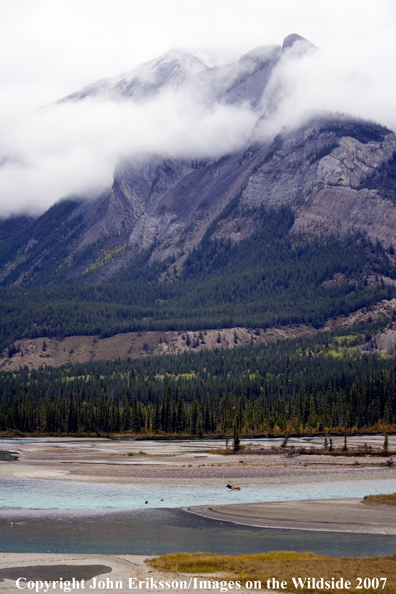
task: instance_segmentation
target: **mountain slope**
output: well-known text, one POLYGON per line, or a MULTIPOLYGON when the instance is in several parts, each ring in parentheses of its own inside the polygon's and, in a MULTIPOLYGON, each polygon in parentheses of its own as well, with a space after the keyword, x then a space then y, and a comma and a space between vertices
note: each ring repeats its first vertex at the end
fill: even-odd
POLYGON ((21 229, 15 222, 15 232, 1 240, 0 279, 6 284, 44 285, 80 279, 82 283, 104 281, 143 250, 152 249, 150 261, 174 259, 176 268, 182 266, 188 254, 199 245, 208 229, 222 212, 222 219, 213 238, 230 238, 232 242, 246 239, 259 229, 260 218, 257 214, 263 206, 267 209, 288 206, 296 217, 291 232, 312 235, 341 234, 358 231, 364 233, 375 243, 378 238, 385 247, 396 246, 396 206, 391 189, 395 179, 391 177, 396 149, 396 136, 384 127, 350 118, 328 117, 314 120, 298 130, 282 133, 271 143, 256 143, 237 153, 225 156, 219 160, 186 161, 156 157, 141 161, 122 161, 116 168, 112 190, 92 202, 75 199, 58 203, 38 219, 24 221, 21 229), (227 205, 233 206, 227 215, 227 205))
POLYGON ((159 154, 119 160, 111 188, 90 202, 77 196, 57 203, 39 218, 20 217, 0 223, 0 313, 2 320, 0 347, 5 347, 20 337, 87 335, 109 336, 121 332, 145 330, 182 330, 239 326, 263 328, 302 323, 319 327, 335 315, 347 314, 394 296, 396 231, 395 134, 381 125, 338 114, 327 114, 310 118, 297 129, 284 129, 273 139, 264 139, 257 134, 269 112, 263 114, 262 98, 274 68, 292 52, 295 57, 315 50, 310 43, 293 34, 279 47, 257 47, 231 66, 211 69, 194 55, 174 51, 123 77, 99 84, 65 99, 82 102, 88 95, 108 96, 113 100, 139 100, 178 85, 202 85, 210 100, 236 103, 248 100, 257 113, 257 125, 245 147, 218 159, 165 158, 159 154))
MULTIPOLYGON (((249 237, 233 244, 228 240, 215 237, 224 218, 218 217, 208 230, 199 246, 190 253, 182 267, 176 267, 174 259, 150 263, 155 247, 136 256, 108 280, 93 286, 87 282, 97 278, 97 269, 85 275, 86 283, 37 288, 11 286, 0 289, 0 347, 4 348, 19 338, 54 337, 60 338, 73 335, 97 335, 104 337, 123 332, 146 330, 197 330, 234 327, 261 328, 304 323, 317 328, 336 315, 348 315, 359 309, 371 306, 384 299, 393 299, 396 274, 393 259, 378 242, 374 245, 358 233, 341 238, 331 236, 314 238, 290 234, 295 218, 291 210, 284 208, 268 211, 264 209, 254 211, 255 224, 259 229, 249 237)), ((227 217, 238 206, 235 200, 222 214, 227 217)))

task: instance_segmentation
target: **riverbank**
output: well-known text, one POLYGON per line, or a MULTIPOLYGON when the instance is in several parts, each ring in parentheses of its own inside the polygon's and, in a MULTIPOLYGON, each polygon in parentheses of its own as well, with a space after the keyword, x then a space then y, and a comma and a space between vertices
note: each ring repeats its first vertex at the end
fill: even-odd
POLYGON ((156 558, 136 555, 79 555, 25 554, 11 553, 2 555, 2 564, 0 570, 1 590, 7 594, 15 594, 23 589, 36 592, 61 591, 68 593, 78 590, 124 594, 134 589, 150 593, 163 589, 176 592, 214 590, 224 592, 237 589, 241 593, 250 592, 254 583, 254 590, 278 592, 282 580, 282 591, 294 592, 299 590, 296 576, 315 580, 316 590, 321 588, 321 580, 328 580, 330 592, 341 591, 357 592, 362 583, 373 584, 376 590, 379 584, 384 594, 395 594, 395 565, 393 556, 360 559, 319 556, 286 552, 255 555, 243 555, 238 557, 197 554, 193 555, 179 554, 156 558), (348 581, 347 589, 341 585, 348 581), (25 588, 30 581, 30 589, 25 588), (385 576, 378 580, 378 575, 385 576), (364 567, 362 575, 362 560, 364 567))
POLYGON ((186 508, 191 512, 208 518, 240 524, 258 527, 299 530, 370 534, 396 535, 396 507, 388 505, 369 506, 360 499, 332 499, 287 501, 263 503, 235 504, 203 506, 197 506, 186 508))

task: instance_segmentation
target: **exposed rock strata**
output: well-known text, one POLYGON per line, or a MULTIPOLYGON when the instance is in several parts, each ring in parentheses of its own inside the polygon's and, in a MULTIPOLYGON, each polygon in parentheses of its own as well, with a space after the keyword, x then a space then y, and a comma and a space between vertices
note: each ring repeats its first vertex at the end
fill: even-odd
MULTIPOLYGON (((62 100, 81 101, 91 97, 115 101, 139 101, 165 91, 169 92, 182 86, 186 93, 197 94, 206 106, 246 104, 257 117, 257 124, 251 135, 250 145, 237 152, 218 159, 164 158, 156 154, 121 160, 115 171, 112 187, 92 202, 83 201, 57 225, 79 218, 82 222, 59 239, 61 259, 57 281, 79 276, 93 266, 97 271, 95 281, 106 279, 140 251, 152 248, 151 261, 174 258, 176 267, 182 265, 189 252, 200 243, 209 228, 212 238, 227 238, 236 243, 252 235, 260 224, 257 210, 288 207, 294 212, 295 222, 291 232, 307 234, 344 234, 357 231, 365 234, 374 242, 378 240, 387 248, 396 245, 396 136, 380 126, 351 118, 329 115, 315 118, 295 131, 284 131, 273 139, 262 140, 261 131, 279 105, 282 83, 281 64, 317 50, 314 46, 296 33, 285 38, 282 46, 264 46, 253 49, 233 64, 212 68, 199 57, 184 51, 174 50, 116 78, 99 81, 62 100), (117 254, 117 258, 105 258, 112 251, 117 254), (105 264, 94 267, 100 258, 105 264)), ((12 275, 14 284, 23 283, 26 275, 34 276, 35 267, 40 267, 45 250, 34 230, 31 237, 23 238, 0 271, 0 283, 12 275)))
POLYGON ((236 241, 245 238, 255 231, 254 209, 288 206, 295 212, 296 220, 292 231, 306 233, 346 233, 350 231, 363 231, 374 241, 378 239, 386 245, 396 244, 396 204, 382 198, 378 190, 359 189, 381 166, 392 158, 396 148, 396 136, 388 133, 382 140, 365 143, 351 137, 339 137, 333 132, 321 131, 319 125, 300 130, 270 144, 264 144, 239 154, 228 156, 216 162, 203 161, 199 163, 154 159, 148 164, 123 164, 117 169, 111 194, 100 205, 106 210, 101 219, 88 228, 82 244, 89 243, 105 236, 127 237, 130 256, 157 243, 153 259, 163 259, 171 255, 180 257, 198 244, 209 225, 233 197, 242 190, 239 209, 221 221, 217 236, 230 237, 236 241))

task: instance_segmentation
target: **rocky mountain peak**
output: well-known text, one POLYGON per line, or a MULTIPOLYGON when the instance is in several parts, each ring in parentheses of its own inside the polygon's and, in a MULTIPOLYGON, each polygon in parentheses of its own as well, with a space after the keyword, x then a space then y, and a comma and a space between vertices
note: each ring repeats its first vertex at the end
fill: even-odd
POLYGON ((252 107, 257 107, 274 68, 285 51, 293 47, 293 51, 304 54, 315 46, 298 34, 291 34, 284 39, 282 47, 274 45, 256 47, 244 55, 236 62, 232 64, 213 67, 205 62, 200 56, 183 49, 173 49, 160 56, 116 77, 99 80, 68 96, 60 101, 79 101, 91 97, 107 98, 112 100, 124 99, 143 100, 154 96, 164 89, 178 88, 184 85, 188 86, 193 81, 194 88, 199 88, 209 100, 236 104, 249 102, 252 107))
POLYGON ((136 68, 117 77, 100 80, 67 97, 62 101, 75 100, 81 100, 87 97, 108 97, 112 99, 125 98, 142 99, 153 95, 162 89, 168 87, 177 86, 183 83, 190 77, 208 69, 208 65, 201 59, 188 51, 177 49, 172 49, 159 57, 141 64, 136 68))

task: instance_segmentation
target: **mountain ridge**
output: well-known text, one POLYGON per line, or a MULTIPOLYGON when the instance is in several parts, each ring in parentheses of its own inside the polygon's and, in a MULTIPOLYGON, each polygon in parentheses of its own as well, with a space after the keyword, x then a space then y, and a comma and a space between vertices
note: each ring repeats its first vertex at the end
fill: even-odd
POLYGON ((259 46, 249 51, 232 64, 216 66, 211 66, 198 55, 184 49, 172 49, 158 57, 143 63, 132 70, 111 78, 105 78, 86 85, 80 90, 60 99, 59 103, 84 100, 90 98, 106 98, 112 100, 146 100, 165 90, 175 89, 186 83, 196 92, 207 91, 206 98, 209 102, 218 101, 231 104, 247 102, 254 108, 258 108, 260 100, 274 68, 279 63, 283 56, 292 50, 296 56, 303 56, 317 47, 298 34, 291 34, 284 39, 282 45, 259 46))
MULTIPOLYGON (((0 336, 0 349, 20 338, 63 337, 75 334, 108 336, 130 331, 173 331, 244 327, 266 328, 304 323, 317 328, 336 315, 346 315, 394 296, 396 273, 396 135, 382 125, 339 113, 312 114, 294 127, 284 127, 274 138, 258 134, 271 116, 261 102, 275 66, 292 52, 294 61, 318 49, 294 33, 280 46, 262 46, 247 53, 234 65, 214 69, 183 54, 171 52, 143 66, 143 72, 158 71, 159 64, 171 65, 161 80, 152 78, 145 90, 150 94, 178 83, 177 77, 218 83, 203 90, 215 100, 242 102, 246 96, 257 117, 250 139, 239 149, 217 158, 151 154, 119 159, 111 187, 89 201, 75 195, 57 203, 36 219, 20 217, 0 222, 0 305, 4 323, 0 336), (200 71, 189 74, 190 67, 176 68, 184 58, 200 71)), ((85 100, 77 96, 69 100, 85 100)))
MULTIPOLYGON (((290 207, 297 217, 291 233, 322 235, 334 233, 342 235, 352 231, 363 231, 374 243, 378 238, 385 247, 396 246, 396 204, 380 187, 371 187, 381 168, 391 167, 396 153, 396 136, 384 127, 351 118, 326 117, 310 121, 299 129, 281 134, 272 142, 256 143, 239 152, 217 159, 196 160, 164 159, 158 156, 142 161, 121 161, 116 169, 112 189, 92 202, 75 200, 73 208, 63 201, 49 211, 64 209, 66 218, 62 219, 66 235, 54 233, 54 242, 58 243, 69 265, 65 268, 60 260, 54 281, 81 275, 87 268, 76 267, 73 274, 73 267, 90 248, 95 258, 95 245, 103 244, 101 249, 118 250, 118 256, 103 266, 99 276, 104 281, 140 252, 153 247, 150 261, 173 259, 181 266, 187 256, 200 242, 217 217, 223 216, 215 237, 231 238, 233 242, 245 239, 257 230, 255 209, 290 207), (234 199, 235 205, 232 215, 221 214, 234 199), (66 269, 67 277, 61 276, 66 269)), ((33 230, 32 234, 9 251, 9 256, 0 263, 0 282, 24 282, 25 277, 15 276, 18 270, 23 270, 36 251, 39 261, 41 247, 38 232, 33 230)), ((40 218, 29 223, 33 229, 40 223, 40 218)), ((7 253, 4 245, 11 242, 8 238, 3 241, 3 252, 7 253)), ((49 219, 43 226, 52 225, 49 219)), ((43 235, 48 240, 47 230, 43 235)))
POLYGON ((148 61, 132 70, 113 78, 107 78, 91 83, 80 90, 60 100, 60 102, 84 100, 89 97, 108 97, 114 99, 119 99, 123 97, 138 99, 146 98, 153 94, 161 88, 171 87, 180 84, 194 74, 209 68, 201 59, 186 51, 180 50, 170 50, 158 58, 148 61))

